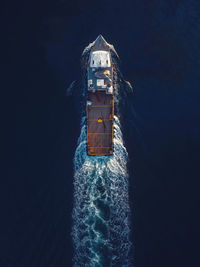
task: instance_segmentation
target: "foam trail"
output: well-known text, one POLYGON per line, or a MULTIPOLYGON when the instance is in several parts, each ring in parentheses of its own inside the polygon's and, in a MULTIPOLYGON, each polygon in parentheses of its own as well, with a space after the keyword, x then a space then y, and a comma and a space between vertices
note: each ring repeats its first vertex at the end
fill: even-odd
POLYGON ((130 257, 132 246, 129 238, 130 234, 129 217, 130 211, 128 197, 128 184, 127 163, 128 155, 125 147, 124 147, 121 129, 119 120, 116 115, 114 118, 114 154, 110 156, 88 156, 86 150, 87 146, 86 125, 86 118, 82 117, 82 124, 81 131, 74 159, 74 193, 73 224, 72 233, 74 248, 74 258, 73 260, 74 266, 133 266, 130 257))

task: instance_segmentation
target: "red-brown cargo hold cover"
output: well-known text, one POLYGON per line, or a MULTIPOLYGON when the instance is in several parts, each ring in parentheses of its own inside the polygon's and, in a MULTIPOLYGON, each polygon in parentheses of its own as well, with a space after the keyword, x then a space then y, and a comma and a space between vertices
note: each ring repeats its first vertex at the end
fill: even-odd
POLYGON ((87 99, 86 109, 87 113, 87 135, 88 155, 111 155, 113 152, 113 126, 114 106, 113 95, 108 94, 104 91, 88 92, 87 99))

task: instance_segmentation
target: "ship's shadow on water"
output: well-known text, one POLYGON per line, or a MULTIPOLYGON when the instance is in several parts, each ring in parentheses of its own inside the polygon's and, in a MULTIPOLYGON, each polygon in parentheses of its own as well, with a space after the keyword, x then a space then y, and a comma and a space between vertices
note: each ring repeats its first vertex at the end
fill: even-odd
POLYGON ((132 245, 130 241, 130 230, 129 221, 130 211, 128 197, 128 186, 127 161, 128 157, 127 152, 123 144, 122 134, 118 118, 115 115, 114 124, 114 154, 111 156, 88 156, 86 150, 86 121, 83 117, 81 133, 74 159, 74 197, 73 220, 73 227, 72 234, 74 246, 74 266, 132 266, 132 262, 131 255, 132 245))

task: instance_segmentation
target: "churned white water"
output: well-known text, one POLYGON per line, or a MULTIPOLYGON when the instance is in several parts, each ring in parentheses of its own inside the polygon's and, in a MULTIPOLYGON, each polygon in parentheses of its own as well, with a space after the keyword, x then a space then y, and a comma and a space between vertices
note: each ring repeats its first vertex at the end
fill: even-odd
POLYGON ((129 219, 130 211, 128 199, 128 179, 127 166, 128 155, 123 143, 122 132, 121 132, 119 119, 115 115, 114 120, 114 154, 110 156, 87 156, 86 117, 82 119, 81 131, 74 157, 74 193, 73 224, 72 233, 74 248, 74 266, 132 266, 130 257, 132 246, 129 238, 130 234, 130 226, 129 219))

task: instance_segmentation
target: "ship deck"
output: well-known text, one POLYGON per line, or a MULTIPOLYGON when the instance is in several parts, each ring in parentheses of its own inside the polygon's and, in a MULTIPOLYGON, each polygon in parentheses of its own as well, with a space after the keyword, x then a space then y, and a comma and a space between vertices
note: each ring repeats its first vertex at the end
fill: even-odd
POLYGON ((88 92, 87 97, 87 104, 86 108, 87 114, 87 137, 88 155, 111 155, 113 152, 113 124, 114 108, 113 95, 106 94, 106 91, 97 91, 95 92, 88 92), (89 101, 91 105, 87 105, 89 101))

